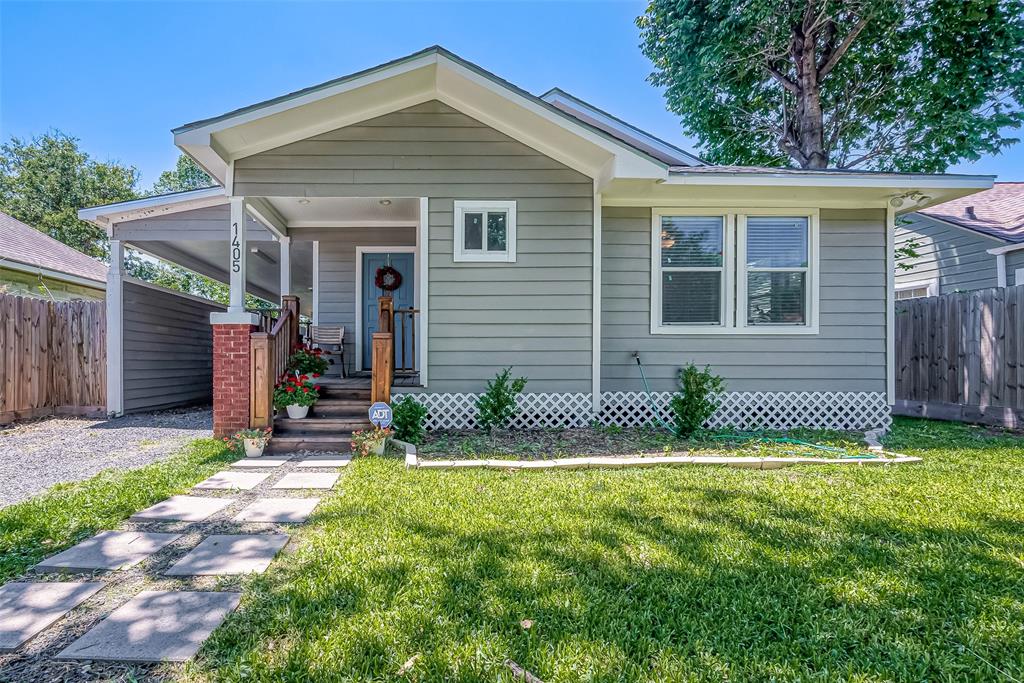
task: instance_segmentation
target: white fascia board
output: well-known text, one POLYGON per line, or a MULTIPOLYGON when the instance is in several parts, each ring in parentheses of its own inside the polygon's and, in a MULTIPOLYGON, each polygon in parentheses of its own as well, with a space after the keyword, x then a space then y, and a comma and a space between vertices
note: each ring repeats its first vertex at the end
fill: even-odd
POLYGON ((288 223, 271 203, 262 197, 253 197, 248 199, 246 206, 248 213, 259 222, 263 224, 278 240, 288 236, 288 223))
MULTIPOLYGON (((909 215, 913 215, 917 216, 917 221, 929 221, 978 237, 991 240, 996 243, 1007 244, 1008 240, 944 220, 918 211, 915 211, 908 214, 904 214, 900 217, 909 217, 909 215)), ((900 225, 896 226, 905 229, 912 230, 915 225, 921 224, 917 222, 913 222, 907 225, 900 225)))
MULTIPOLYGON (((921 175, 816 173, 789 174, 785 173, 683 173, 672 173, 665 183, 671 185, 717 185, 819 187, 861 187, 866 188, 978 190, 991 189, 995 176, 942 175, 921 175)), ((919 211, 921 206, 909 207, 919 211)))
POLYGON ((109 231, 112 224, 157 215, 163 215, 228 203, 228 199, 223 187, 212 187, 169 195, 157 196, 78 210, 78 218, 105 228, 109 231))
POLYGON ((987 253, 994 255, 1000 255, 1024 249, 1024 243, 1015 243, 987 250, 987 253))
POLYGON ((553 89, 540 98, 552 104, 560 103, 568 105, 611 129, 615 130, 626 136, 634 138, 660 151, 667 156, 689 160, 692 166, 702 166, 707 165, 696 156, 655 137, 649 133, 618 119, 575 97, 558 89, 553 89))
MULTIPOLYGON (((545 104, 524 96, 506 86, 478 73, 443 55, 438 55, 438 70, 442 67, 448 71, 486 90, 511 101, 527 112, 599 147, 615 159, 615 176, 627 178, 650 178, 662 180, 669 177, 669 166, 648 157, 627 144, 593 130, 571 119, 569 114, 552 112, 545 104)), ((460 100, 458 92, 445 92, 443 76, 438 71, 437 79, 437 92, 460 100)), ((519 139, 526 131, 519 131, 519 135, 511 135, 519 139)), ((595 177, 593 168, 588 175, 595 177)), ((498 116, 493 114, 492 119, 497 121, 498 116)), ((522 140, 528 144, 530 140, 522 140)))

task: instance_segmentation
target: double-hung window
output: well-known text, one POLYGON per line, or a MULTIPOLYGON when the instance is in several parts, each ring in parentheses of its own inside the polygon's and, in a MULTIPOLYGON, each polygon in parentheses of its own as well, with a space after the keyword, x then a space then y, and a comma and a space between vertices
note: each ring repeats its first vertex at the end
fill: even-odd
POLYGON ((817 333, 817 213, 808 211, 726 211, 666 209, 654 211, 652 228, 651 331, 655 334, 705 334, 728 333, 762 334, 817 333))
POLYGON ((667 215, 661 217, 658 225, 655 257, 659 265, 658 285, 655 290, 661 326, 693 329, 724 326, 727 315, 727 255, 728 221, 726 215, 667 215))
POLYGON ((516 201, 454 201, 454 243, 453 256, 455 262, 516 262, 516 201))

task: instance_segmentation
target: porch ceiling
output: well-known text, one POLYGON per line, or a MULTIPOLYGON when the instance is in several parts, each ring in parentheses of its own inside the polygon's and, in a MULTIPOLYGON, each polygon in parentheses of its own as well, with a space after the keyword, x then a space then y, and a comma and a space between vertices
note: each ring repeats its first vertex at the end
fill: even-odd
POLYGON ((384 225, 416 225, 419 211, 419 198, 343 198, 267 197, 266 199, 285 220, 290 228, 331 227, 357 226, 362 227, 372 227, 384 225))
MULTIPOLYGON (((228 268, 229 257, 227 240, 219 241, 197 240, 161 240, 131 243, 131 246, 151 255, 166 260, 225 283, 229 280, 228 268)), ((273 302, 279 300, 280 292, 279 268, 280 264, 280 244, 276 242, 250 240, 247 244, 249 251, 246 262, 247 280, 247 289, 250 293, 273 302)), ((299 297, 302 312, 308 315, 312 313, 312 282, 313 242, 293 240, 291 247, 291 291, 299 297)))

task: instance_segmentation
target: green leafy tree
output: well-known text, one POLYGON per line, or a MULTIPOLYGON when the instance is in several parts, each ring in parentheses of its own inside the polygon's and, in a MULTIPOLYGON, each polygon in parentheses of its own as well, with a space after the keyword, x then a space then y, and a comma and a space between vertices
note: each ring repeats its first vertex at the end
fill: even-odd
POLYGON ((204 188, 216 185, 211 177, 190 157, 180 153, 173 170, 164 171, 154 184, 150 194, 154 195, 171 193, 204 188))
POLYGON ((655 64, 650 80, 665 89, 668 108, 681 117, 684 128, 697 138, 705 157, 714 163, 769 165, 792 163, 808 170, 830 167, 940 173, 953 164, 1002 150, 1018 140, 1003 134, 1022 125, 1024 114, 1024 0, 747 0, 652 0, 638 21, 642 50, 655 64))
POLYGON ((678 377, 680 391, 674 394, 670 401, 670 408, 673 414, 676 436, 687 439, 701 430, 705 422, 713 416, 720 404, 720 396, 725 387, 723 378, 713 373, 708 365, 700 370, 691 362, 679 370, 678 377))
POLYGON ((79 140, 55 130, 29 140, 13 137, 0 147, 0 210, 68 245, 92 256, 104 257, 109 253, 107 239, 102 229, 77 218, 79 208, 138 198, 135 188, 138 177, 136 168, 115 163, 96 161, 79 148, 79 140))
POLYGON ((478 399, 476 403, 477 411, 476 423, 480 428, 488 430, 493 434, 495 430, 506 428, 516 414, 516 399, 526 386, 528 380, 524 377, 511 378, 511 368, 507 368, 496 374, 495 378, 487 382, 486 390, 478 399))

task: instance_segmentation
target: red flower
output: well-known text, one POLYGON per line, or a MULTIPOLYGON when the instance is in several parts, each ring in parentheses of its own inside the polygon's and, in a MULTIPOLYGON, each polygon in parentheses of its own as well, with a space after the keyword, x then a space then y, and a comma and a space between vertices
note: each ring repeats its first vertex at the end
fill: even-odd
POLYGON ((309 393, 309 388, 307 387, 303 387, 303 393, 309 393))
POLYGON ((320 377, 321 376, 317 373, 313 373, 311 377, 315 379, 320 377))
POLYGON ((312 388, 314 388, 314 390, 319 391, 321 387, 319 386, 321 385, 316 385, 312 388))
POLYGON ((286 390, 288 393, 292 393, 295 391, 295 387, 293 386, 288 386, 287 385, 286 390))
POLYGON ((300 382, 301 381, 304 382, 308 380, 308 376, 304 374, 299 377, 300 382))

